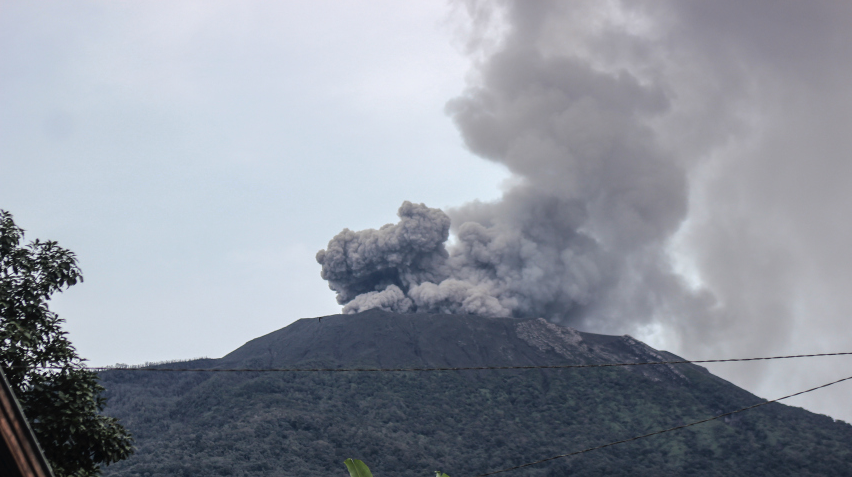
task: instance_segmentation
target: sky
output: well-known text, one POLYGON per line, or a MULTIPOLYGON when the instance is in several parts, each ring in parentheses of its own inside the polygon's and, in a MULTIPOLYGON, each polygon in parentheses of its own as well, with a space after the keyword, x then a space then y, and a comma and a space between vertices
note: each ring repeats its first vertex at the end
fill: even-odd
MULTIPOLYGON (((343 228, 358 231, 400 221, 394 214, 405 200, 444 210, 453 221, 446 281, 419 279, 405 293, 418 305, 445 303, 448 293, 481 293, 515 314, 539 313, 583 330, 631 335, 690 359, 852 351, 849 228, 851 125, 852 9, 841 2, 692 1, 619 1, 446 3, 429 1, 195 2, 0 2, 0 204, 32 238, 55 240, 77 254, 86 280, 52 300, 80 354, 96 365, 221 356, 247 341, 299 319, 341 312, 314 256, 343 228), (566 262, 566 267, 525 267, 481 277, 472 244, 486 244, 493 261, 566 262), (555 282, 554 295, 519 300, 555 282)), ((711 366, 712 372, 770 399, 852 374, 849 358, 827 358, 792 362, 711 366)), ((794 404, 852 422, 846 384, 795 400, 794 404)))
POLYGON ((302 318, 338 313, 339 309, 313 256, 343 227, 366 228, 394 220, 395 207, 405 199, 442 207, 475 199, 498 197, 506 171, 469 154, 444 111, 444 102, 464 88, 467 61, 454 42, 454 28, 442 3, 358 2, 202 2, 163 3, 111 2, 52 3, 4 2, 0 19, 0 201, 31 238, 55 240, 77 254, 86 281, 54 299, 51 307, 66 319, 71 338, 83 356, 98 365, 223 355, 249 340, 302 318))

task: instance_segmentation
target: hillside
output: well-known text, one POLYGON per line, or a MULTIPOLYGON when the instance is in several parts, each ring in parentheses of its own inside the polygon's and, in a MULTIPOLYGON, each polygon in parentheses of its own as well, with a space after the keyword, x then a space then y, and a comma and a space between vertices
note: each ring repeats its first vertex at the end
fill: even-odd
MULTIPOLYGON (((456 477, 481 473, 693 421, 760 402, 757 397, 691 364, 616 368, 365 373, 335 372, 309 373, 163 373, 115 370, 101 374, 109 402, 108 413, 120 418, 137 439, 138 454, 106 469, 106 476, 222 476, 347 475, 341 461, 349 457, 362 458, 378 476, 426 476, 438 468, 456 477)), ((672 360, 679 358, 630 338, 583 333, 539 320, 496 319, 465 315, 399 315, 371 309, 365 313, 299 320, 287 327, 251 341, 222 358, 180 363, 181 367, 207 368, 360 367, 437 367, 531 365, 672 360)), ((548 463, 503 475, 548 476, 740 475, 767 476, 852 475, 852 425, 781 404, 771 404, 752 411, 677 432, 548 463)))

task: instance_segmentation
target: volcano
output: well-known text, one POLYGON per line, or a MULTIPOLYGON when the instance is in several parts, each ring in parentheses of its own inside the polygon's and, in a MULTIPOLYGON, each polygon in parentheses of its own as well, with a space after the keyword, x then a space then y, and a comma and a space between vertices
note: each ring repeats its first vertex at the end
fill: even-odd
MULTIPOLYGON (((342 462, 349 457, 363 459, 377 476, 425 476, 438 469, 452 476, 476 475, 700 420, 761 402, 759 398, 693 364, 585 368, 366 372, 161 372, 116 369, 101 373, 109 405, 105 412, 121 419, 137 440, 137 454, 104 470, 106 476, 231 476, 346 475, 342 462)), ((165 364, 158 367, 199 369, 346 368, 436 368, 624 363, 683 360, 674 354, 654 349, 633 338, 586 333, 538 319, 488 318, 470 315, 401 314, 370 309, 362 313, 298 320, 289 326, 253 340, 224 357, 165 364)), ((775 402, 740 414, 677 431, 513 471, 502 475, 547 476, 741 475, 760 476, 852 475, 852 425, 801 409, 775 402)))

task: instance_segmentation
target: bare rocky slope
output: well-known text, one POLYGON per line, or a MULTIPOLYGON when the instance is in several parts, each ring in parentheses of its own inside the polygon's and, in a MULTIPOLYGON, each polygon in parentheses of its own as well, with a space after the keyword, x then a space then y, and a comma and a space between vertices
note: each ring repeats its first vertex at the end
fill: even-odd
MULTIPOLYGON (((346 475, 342 462, 347 457, 362 458, 378 476, 426 476, 438 468, 455 477, 478 474, 698 420, 762 401, 757 397, 713 375, 700 366, 683 364, 608 368, 356 373, 352 372, 233 373, 110 371, 101 375, 109 400, 108 413, 120 418, 137 438, 137 455, 105 469, 108 476, 222 476, 346 475)), ((458 315, 397 314, 374 310, 356 314, 304 319, 248 343, 222 358, 179 363, 180 368, 232 368, 357 367, 361 368, 523 366, 678 360, 678 356, 654 349, 630 337, 585 333, 537 319, 525 320, 458 315)), ((561 475, 744 475, 761 476, 852 475, 852 425, 783 404, 771 404, 726 419, 505 474, 530 476, 561 475)))

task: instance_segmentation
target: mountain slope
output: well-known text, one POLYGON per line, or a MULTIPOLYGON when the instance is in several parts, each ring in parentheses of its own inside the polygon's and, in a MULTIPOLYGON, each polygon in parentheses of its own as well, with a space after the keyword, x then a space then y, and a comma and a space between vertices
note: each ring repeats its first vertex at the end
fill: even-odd
MULTIPOLYGON (((657 365, 616 368, 365 373, 226 373, 113 371, 102 373, 109 399, 108 413, 120 418, 137 438, 138 455, 106 469, 108 476, 209 475, 213 476, 346 475, 341 461, 349 457, 362 458, 378 476, 423 476, 438 468, 454 476, 474 475, 716 415, 762 401, 756 397, 694 365, 657 365)), ((188 362, 180 365, 199 368, 338 367, 413 367, 512 366, 675 360, 677 356, 653 349, 631 338, 584 333, 540 321, 441 315, 400 315, 373 310, 359 314, 305 319, 250 342, 220 359, 188 362)), ((852 425, 781 404, 771 404, 752 411, 680 431, 527 468, 505 475, 797 475, 852 475, 852 425)))

